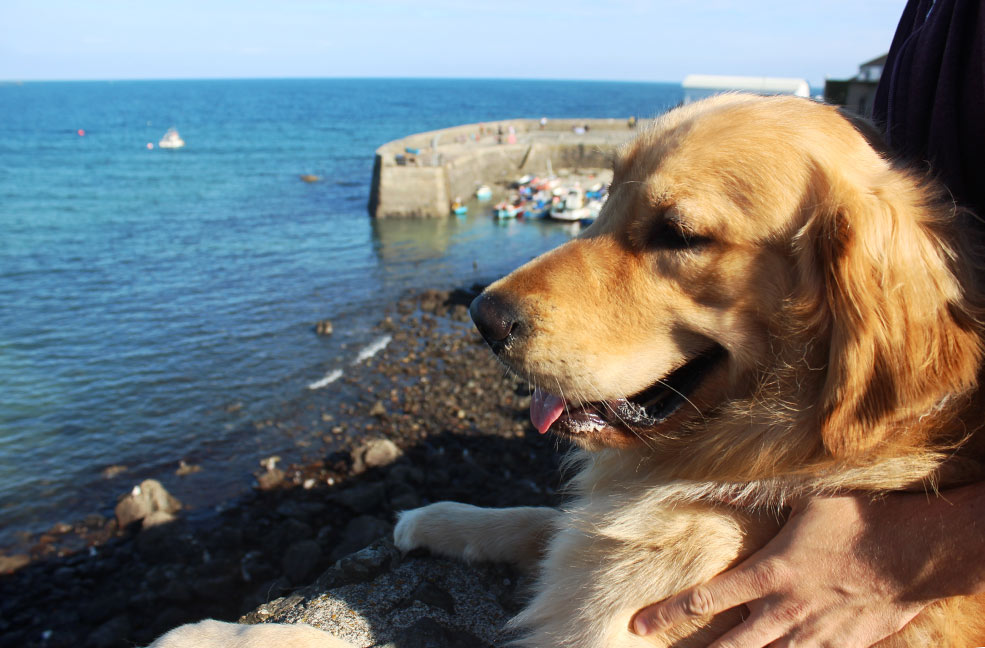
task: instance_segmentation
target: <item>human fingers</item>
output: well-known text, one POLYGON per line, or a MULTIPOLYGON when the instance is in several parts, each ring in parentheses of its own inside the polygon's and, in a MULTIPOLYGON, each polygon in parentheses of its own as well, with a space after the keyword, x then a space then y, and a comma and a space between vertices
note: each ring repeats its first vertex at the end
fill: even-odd
POLYGON ((780 648, 787 648, 793 645, 789 640, 788 634, 791 624, 780 616, 762 613, 757 615, 753 615, 711 643, 708 648, 780 648))
POLYGON ((745 563, 715 577, 706 583, 692 587, 669 598, 638 611, 631 622, 631 630, 640 636, 670 628, 688 620, 708 617, 739 605, 759 599, 775 591, 780 580, 780 566, 775 560, 758 560, 745 563))

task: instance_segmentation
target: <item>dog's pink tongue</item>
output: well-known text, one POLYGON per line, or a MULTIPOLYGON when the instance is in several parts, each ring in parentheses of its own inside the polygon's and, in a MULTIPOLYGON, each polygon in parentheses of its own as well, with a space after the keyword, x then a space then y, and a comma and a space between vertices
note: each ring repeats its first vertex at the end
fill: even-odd
POLYGON ((546 433, 552 424, 559 418, 565 407, 565 400, 552 394, 546 393, 536 388, 532 394, 530 410, 530 419, 541 435, 546 433))

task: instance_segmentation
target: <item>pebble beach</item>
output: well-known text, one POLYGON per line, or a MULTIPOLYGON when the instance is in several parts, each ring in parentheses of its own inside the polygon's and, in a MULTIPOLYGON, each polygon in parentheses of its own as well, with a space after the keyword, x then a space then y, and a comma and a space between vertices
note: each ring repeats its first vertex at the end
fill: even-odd
POLYGON ((340 558, 390 533, 397 511, 447 499, 487 506, 558 504, 559 462, 564 450, 553 437, 538 435, 528 421, 529 385, 505 373, 470 324, 466 308, 481 285, 446 290, 430 290, 408 296, 391 305, 376 330, 391 340, 368 361, 341 379, 346 397, 337 400, 314 390, 290 417, 275 422, 327 451, 318 460, 258 468, 252 493, 210 509, 180 508, 169 522, 146 527, 138 520, 121 529, 117 518, 94 514, 69 519, 30 539, 27 552, 0 558, 0 647, 67 646, 118 647, 144 645, 173 626, 207 617, 234 620, 258 606, 311 581, 340 558))

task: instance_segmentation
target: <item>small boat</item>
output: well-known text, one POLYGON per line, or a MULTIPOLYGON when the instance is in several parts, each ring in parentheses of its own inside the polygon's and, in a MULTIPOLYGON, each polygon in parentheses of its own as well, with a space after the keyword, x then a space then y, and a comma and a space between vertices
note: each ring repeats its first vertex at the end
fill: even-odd
POLYGON ((588 206, 583 206, 572 209, 564 209, 556 211, 552 209, 549 216, 553 219, 564 221, 581 221, 590 217, 592 212, 588 206))
POLYGON ((602 183, 597 183, 588 190, 585 193, 586 198, 598 200, 602 198, 606 193, 606 188, 602 183))
POLYGON ((463 215, 467 214, 468 208, 462 203, 460 199, 457 199, 451 203, 451 211, 456 215, 463 215))
POLYGON ((550 217, 555 220, 572 221, 576 221, 585 218, 589 215, 589 210, 585 205, 585 196, 581 188, 577 187, 570 189, 558 200, 552 203, 550 211, 550 217))
POLYGON ((159 141, 158 146, 165 149, 176 149, 184 147, 185 143, 175 128, 170 128, 159 141))
POLYGON ((550 213, 550 206, 539 202, 528 202, 525 208, 525 219, 538 220, 547 218, 550 213))
POLYGON ((495 216, 499 219, 511 219, 516 218, 518 211, 517 207, 507 202, 500 202, 495 207, 495 216))
POLYGON ((484 202, 490 200, 492 196, 491 188, 485 185, 482 185, 476 189, 475 195, 478 200, 484 202))

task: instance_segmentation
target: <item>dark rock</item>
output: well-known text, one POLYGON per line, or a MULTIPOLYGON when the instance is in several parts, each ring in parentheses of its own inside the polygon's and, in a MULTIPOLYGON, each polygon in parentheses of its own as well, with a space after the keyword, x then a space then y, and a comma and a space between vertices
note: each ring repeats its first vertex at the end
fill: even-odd
POLYGON ((466 631, 445 626, 428 617, 424 617, 405 628, 401 629, 399 641, 385 644, 380 648, 493 648, 491 644, 466 631))
POLYGON ((80 615, 87 619, 91 623, 100 623, 125 611, 129 603, 129 598, 126 592, 119 590, 114 591, 108 591, 82 601, 79 609, 80 615))
POLYGON ((325 458, 325 465, 327 469, 332 470, 336 472, 343 473, 349 472, 353 463, 352 453, 346 451, 334 451, 325 458))
POLYGON ((67 566, 62 566, 57 568, 51 573, 51 578, 54 583, 64 586, 77 577, 77 570, 67 566))
POLYGON ((321 548, 315 540, 303 540, 290 545, 284 555, 282 561, 283 573, 292 584, 302 584, 314 572, 322 558, 321 548))
POLYGON ((107 621, 90 634, 85 645, 90 648, 115 648, 123 643, 127 638, 131 630, 131 626, 130 619, 125 615, 119 615, 107 621))
POLYGON ((362 515, 352 520, 345 528, 343 532, 343 539, 337 547, 331 552, 331 559, 336 560, 365 547, 381 537, 388 535, 392 527, 386 522, 378 518, 367 515, 362 515))
POLYGON ((369 483, 356 485, 342 490, 329 496, 328 500, 339 504, 357 513, 363 513, 374 510, 383 504, 385 492, 384 485, 378 482, 369 483))
POLYGON ((172 563, 170 564, 182 563, 193 560, 198 557, 200 548, 188 537, 182 535, 187 529, 176 523, 151 527, 145 530, 136 538, 135 547, 141 558, 150 563, 157 564, 172 563))
POLYGON ((391 507, 394 512, 405 511, 420 507, 426 503, 420 496, 413 492, 407 492, 391 497, 390 501, 391 507))
POLYGON ((455 608, 454 601, 451 595, 430 581, 426 581, 419 584, 415 590, 410 594, 410 599, 442 610, 451 615, 455 615, 455 608))
POLYGON ((280 555, 294 542, 311 538, 314 532, 311 526, 299 520, 291 518, 274 525, 259 540, 259 544, 264 552, 269 555, 280 555))
POLYGON ((192 597, 192 590, 184 579, 178 578, 173 578, 160 590, 161 597, 166 600, 175 603, 179 603, 189 601, 192 597))
POLYGON ((366 582, 386 570, 393 568, 400 561, 400 552, 387 538, 340 559, 333 568, 324 574, 315 585, 316 588, 340 587, 348 584, 366 582))
POLYGON ((386 483, 389 488, 399 484, 419 484, 424 482, 424 475, 420 468, 408 465, 394 465, 388 472, 385 478, 386 483))
POLYGON ((261 551, 253 550, 245 554, 240 561, 240 575, 244 582, 257 582, 274 576, 275 572, 270 562, 261 551))
POLYGON ((255 589, 252 594, 244 597, 240 612, 245 614, 244 622, 251 623, 261 622, 270 615, 265 613, 270 601, 285 600, 280 598, 294 589, 286 577, 281 576, 273 580, 265 582, 255 589))
POLYGON ((155 617, 152 623, 152 633, 155 637, 181 625, 198 620, 199 615, 186 608, 172 606, 166 608, 155 617))

